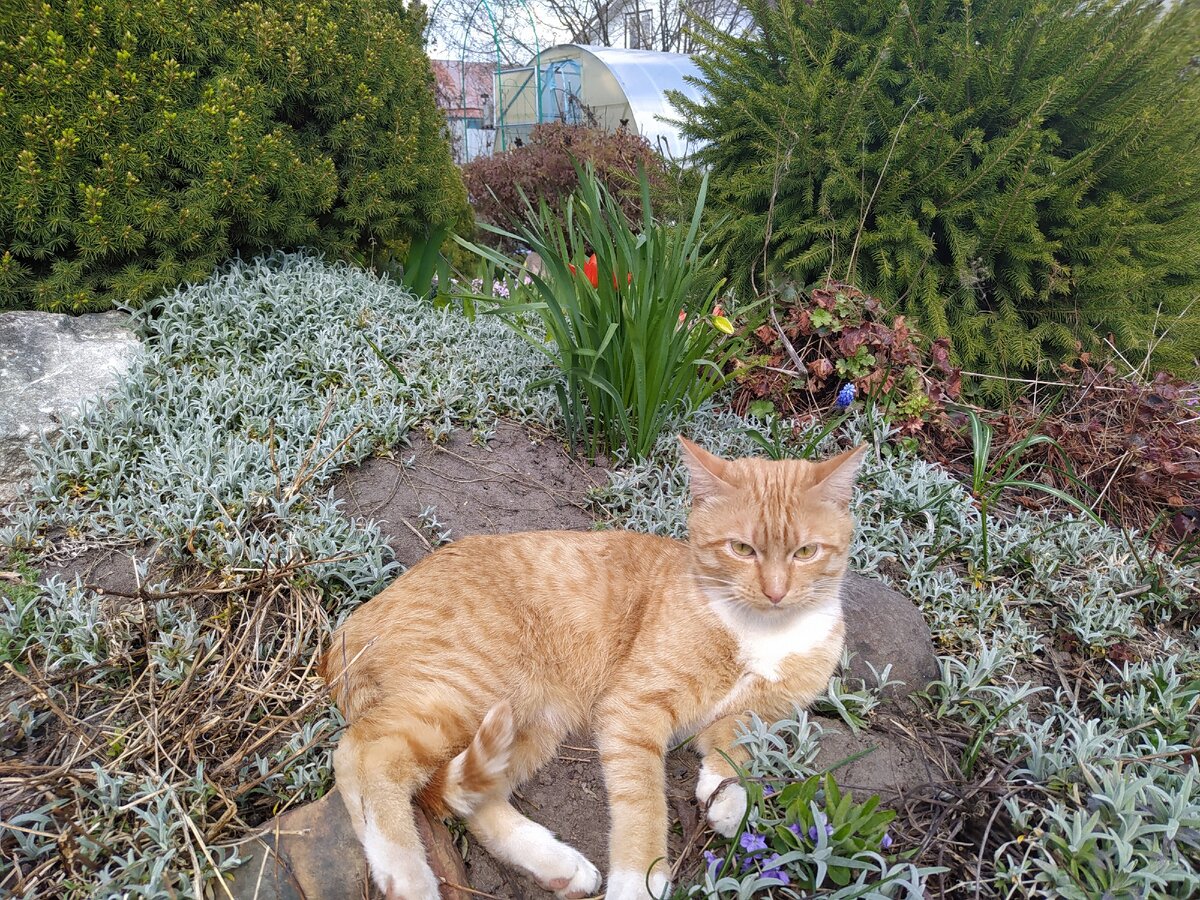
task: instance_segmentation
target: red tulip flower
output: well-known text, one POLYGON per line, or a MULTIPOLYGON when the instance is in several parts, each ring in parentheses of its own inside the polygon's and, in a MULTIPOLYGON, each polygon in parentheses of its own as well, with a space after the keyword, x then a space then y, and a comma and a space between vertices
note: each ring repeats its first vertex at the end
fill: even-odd
MULTIPOLYGON (((592 254, 584 265, 584 272, 585 276, 594 288, 598 288, 599 281, 598 262, 596 254, 592 254)), ((615 277, 614 279, 614 287, 615 285, 615 277)))
MULTIPOLYGON (((594 289, 599 287, 599 277, 598 262, 596 254, 592 254, 585 263, 583 271, 585 276, 594 289)), ((613 287, 615 291, 618 287, 618 282, 615 273, 612 277, 613 287)), ((574 275, 578 272, 574 264, 568 264, 571 273, 574 275)), ((627 272, 627 285, 632 284, 632 274, 627 272)))

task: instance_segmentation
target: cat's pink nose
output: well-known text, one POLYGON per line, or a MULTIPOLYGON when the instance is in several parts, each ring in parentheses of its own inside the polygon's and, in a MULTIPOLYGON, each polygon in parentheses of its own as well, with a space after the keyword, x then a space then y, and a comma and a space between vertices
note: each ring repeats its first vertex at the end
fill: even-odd
POLYGON ((778 592, 770 591, 764 591, 765 596, 768 598, 773 605, 779 604, 786 595, 787 591, 783 590, 778 592))

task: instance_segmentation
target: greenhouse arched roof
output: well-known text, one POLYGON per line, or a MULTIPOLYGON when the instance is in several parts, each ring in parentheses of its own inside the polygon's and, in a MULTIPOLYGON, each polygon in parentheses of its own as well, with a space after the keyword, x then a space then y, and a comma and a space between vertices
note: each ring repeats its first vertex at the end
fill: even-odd
POLYGON ((665 94, 674 89, 690 99, 701 101, 704 95, 701 88, 684 80, 689 76, 700 78, 701 73, 691 56, 684 54, 583 45, 560 45, 552 50, 561 50, 571 47, 590 55, 609 70, 620 86, 629 105, 635 127, 652 145, 671 157, 680 158, 687 156, 691 149, 677 127, 665 120, 679 116, 665 94))

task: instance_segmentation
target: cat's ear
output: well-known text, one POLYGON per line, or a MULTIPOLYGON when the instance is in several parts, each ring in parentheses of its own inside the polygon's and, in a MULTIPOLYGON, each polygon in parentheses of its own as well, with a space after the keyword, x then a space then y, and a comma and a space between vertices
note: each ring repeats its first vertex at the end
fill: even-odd
POLYGON ((733 487, 727 480, 728 462, 712 454, 680 435, 679 439, 683 452, 683 460, 690 474, 691 493, 695 500, 700 501, 727 495, 733 491, 733 487))
POLYGON ((860 444, 859 446, 819 463, 819 480, 815 488, 820 494, 823 500, 842 506, 849 506, 858 472, 868 445, 860 444))

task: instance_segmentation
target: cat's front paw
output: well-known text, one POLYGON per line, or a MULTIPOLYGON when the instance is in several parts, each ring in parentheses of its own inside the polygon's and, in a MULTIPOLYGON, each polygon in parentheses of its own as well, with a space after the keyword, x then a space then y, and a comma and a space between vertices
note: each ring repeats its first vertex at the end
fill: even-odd
POLYGON ((382 895, 389 900, 437 900, 440 896, 438 880, 428 865, 422 851, 396 848, 391 851, 389 856, 383 858, 378 852, 381 847, 367 844, 366 848, 372 876, 382 895), (372 849, 377 851, 372 855, 372 849))
POLYGON ((664 900, 671 893, 671 886, 666 876, 658 871, 651 872, 648 877, 645 872, 618 869, 610 872, 604 900, 664 900))
POLYGON ((721 788, 721 784, 727 779, 713 770, 702 764, 697 784, 696 797, 701 804, 708 804, 714 793, 721 789, 708 807, 708 821, 713 830, 724 837, 731 838, 737 834, 745 815, 748 804, 746 791, 740 784, 730 783, 721 788))

